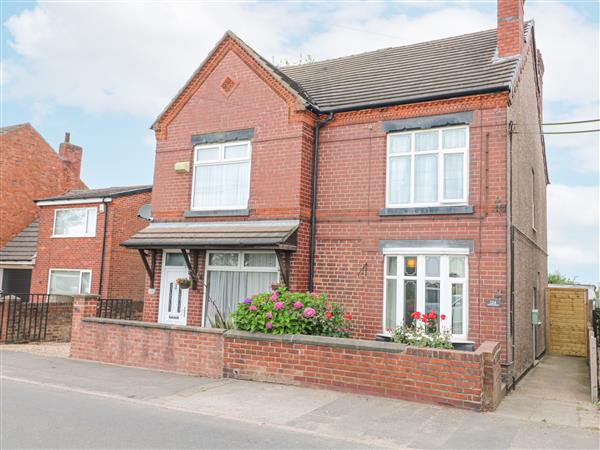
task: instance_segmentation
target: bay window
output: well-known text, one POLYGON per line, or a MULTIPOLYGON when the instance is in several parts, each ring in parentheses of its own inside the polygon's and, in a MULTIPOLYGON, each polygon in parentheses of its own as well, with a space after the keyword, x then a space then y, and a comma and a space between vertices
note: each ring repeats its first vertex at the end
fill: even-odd
POLYGON ((53 230, 53 237, 94 237, 96 233, 96 224, 97 208, 92 207, 86 208, 79 208, 59 209, 55 210, 53 230))
POLYGON ((279 282, 279 269, 275 252, 257 251, 240 252, 232 251, 215 252, 207 252, 206 276, 207 284, 204 314, 205 327, 209 325, 209 320, 214 319, 217 309, 225 317, 235 310, 240 302, 245 298, 271 289, 272 284, 279 282))
POLYGON ((251 146, 249 141, 237 141, 228 143, 197 145, 194 152, 194 162, 192 200, 192 210, 246 209, 248 203, 250 179, 250 168, 251 146))
POLYGON ((412 324, 411 314, 416 311, 427 313, 434 310, 440 321, 441 330, 451 330, 453 339, 467 339, 467 329, 468 284, 467 264, 467 256, 463 254, 415 254, 402 253, 395 254, 393 252, 385 256, 384 317, 384 329, 389 329, 404 324, 412 324), (442 313, 446 319, 441 320, 442 313))
POLYGON ((49 273, 49 280, 48 293, 51 294, 65 295, 88 294, 90 293, 91 285, 91 270, 86 270, 51 269, 49 273))
POLYGON ((422 206, 432 206, 448 204, 462 204, 467 202, 468 192, 468 126, 459 126, 419 131, 392 133, 388 134, 387 155, 387 207, 422 206))

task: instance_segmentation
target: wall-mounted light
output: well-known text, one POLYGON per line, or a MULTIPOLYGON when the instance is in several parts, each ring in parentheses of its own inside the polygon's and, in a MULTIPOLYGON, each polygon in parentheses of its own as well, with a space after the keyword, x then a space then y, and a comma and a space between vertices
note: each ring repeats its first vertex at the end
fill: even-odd
POLYGON ((174 166, 174 169, 176 173, 185 173, 190 171, 190 165, 189 161, 184 161, 186 162, 176 162, 174 166))

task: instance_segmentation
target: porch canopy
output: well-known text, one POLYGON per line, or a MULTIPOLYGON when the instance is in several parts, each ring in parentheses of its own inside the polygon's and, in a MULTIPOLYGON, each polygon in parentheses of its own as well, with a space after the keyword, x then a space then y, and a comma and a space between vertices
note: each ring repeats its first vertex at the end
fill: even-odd
POLYGON ((160 222, 152 223, 138 232, 126 241, 122 245, 139 251, 153 287, 157 251, 165 249, 179 249, 183 254, 195 288, 197 278, 198 250, 228 249, 241 249, 274 250, 277 254, 282 276, 287 285, 289 266, 289 253, 296 250, 299 220, 261 220, 259 221, 242 221, 228 222, 224 221, 208 222, 160 222))

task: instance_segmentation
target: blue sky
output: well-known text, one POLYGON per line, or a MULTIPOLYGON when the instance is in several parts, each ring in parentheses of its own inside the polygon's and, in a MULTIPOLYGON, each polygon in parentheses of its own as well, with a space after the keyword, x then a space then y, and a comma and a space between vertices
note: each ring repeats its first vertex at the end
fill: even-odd
MULTIPOLYGON (((149 125, 227 29, 231 29, 266 58, 278 63, 308 54, 321 59, 492 28, 496 20, 496 1, 448 1, 303 3, 299 2, 226 3, 162 2, 1 2, 2 125, 31 122, 55 149, 67 130, 72 133, 72 142, 84 146, 82 177, 90 187, 152 183, 155 142, 149 125)), ((587 282, 599 282, 599 221, 600 133, 589 135, 547 136, 547 153, 551 184, 548 189, 550 270, 557 270, 587 282)), ((525 16, 536 20, 536 37, 545 60, 545 121, 565 121, 600 117, 599 87, 600 10, 598 1, 526 1, 525 16)), ((582 128, 599 128, 598 122, 582 128)))

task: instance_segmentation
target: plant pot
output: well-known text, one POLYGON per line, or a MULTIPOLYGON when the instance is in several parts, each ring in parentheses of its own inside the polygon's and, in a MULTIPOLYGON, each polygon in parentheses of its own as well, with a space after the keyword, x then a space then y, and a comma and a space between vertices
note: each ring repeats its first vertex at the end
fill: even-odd
POLYGON ((176 280, 176 283, 180 289, 189 289, 192 283, 190 279, 182 278, 180 278, 176 280))
POLYGON ((384 334, 376 334, 376 341, 387 342, 392 342, 391 336, 384 334))

